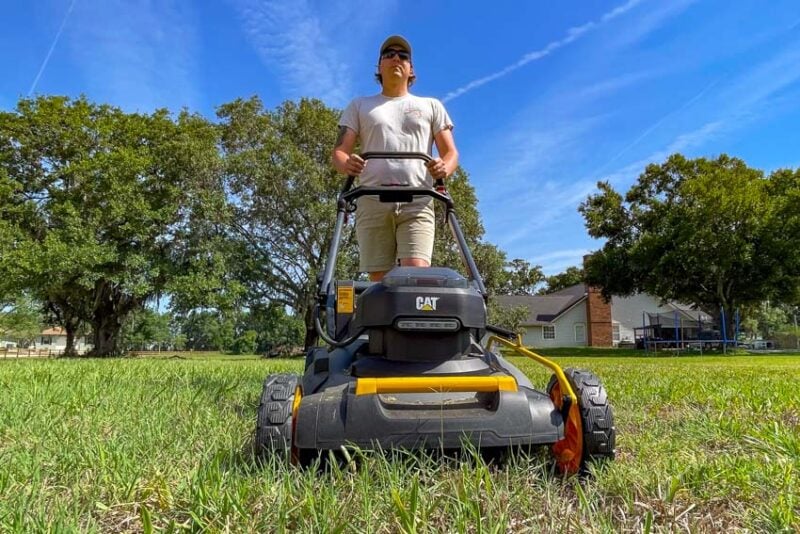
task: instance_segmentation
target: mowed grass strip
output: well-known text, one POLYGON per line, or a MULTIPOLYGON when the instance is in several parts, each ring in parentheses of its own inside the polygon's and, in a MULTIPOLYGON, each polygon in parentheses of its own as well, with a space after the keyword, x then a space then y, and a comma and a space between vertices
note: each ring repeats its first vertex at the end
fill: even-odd
MULTIPOLYGON (((797 531, 800 527, 800 356, 733 356, 662 358, 568 357, 555 353, 560 365, 590 369, 603 379, 615 409, 618 459, 584 481, 554 475, 545 452, 534 457, 516 457, 497 467, 468 452, 461 460, 435 458, 421 453, 385 455, 352 450, 353 463, 322 472, 295 469, 278 460, 261 465, 253 460, 250 445, 262 380, 271 372, 299 371, 303 361, 213 357, 98 360, 0 361, 0 532, 61 531, 136 532, 160 531, 417 532, 536 532, 673 531, 797 531)), ((510 358, 543 387, 550 375, 530 360, 510 358)))

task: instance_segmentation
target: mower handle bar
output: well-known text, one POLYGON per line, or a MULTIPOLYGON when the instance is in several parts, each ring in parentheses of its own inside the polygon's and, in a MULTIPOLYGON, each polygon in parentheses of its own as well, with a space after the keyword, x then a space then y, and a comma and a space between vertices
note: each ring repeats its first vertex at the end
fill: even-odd
POLYGON ((346 203, 363 196, 401 195, 416 196, 429 196, 444 203, 449 210, 454 208, 453 200, 450 196, 433 189, 412 187, 394 186, 379 186, 377 187, 358 187, 342 194, 339 201, 346 203))
MULTIPOLYGON (((412 159, 424 161, 426 164, 434 159, 429 154, 421 152, 366 152, 360 155, 361 158, 366 161, 370 159, 412 159)), ((355 175, 348 175, 345 186, 342 191, 343 194, 350 190, 355 179, 355 175)), ((441 178, 435 180, 435 186, 437 189, 444 188, 444 182, 441 178)))

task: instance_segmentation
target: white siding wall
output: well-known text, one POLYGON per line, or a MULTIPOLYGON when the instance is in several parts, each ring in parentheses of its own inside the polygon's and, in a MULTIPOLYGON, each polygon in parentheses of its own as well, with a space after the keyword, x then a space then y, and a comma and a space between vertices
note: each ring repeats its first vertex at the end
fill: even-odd
MULTIPOLYGON (((659 305, 659 299, 645 294, 639 294, 629 297, 612 297, 611 305, 612 311, 612 322, 619 325, 621 342, 634 342, 634 329, 642 326, 642 312, 655 313, 672 313, 673 308, 659 305)), ((546 340, 542 338, 542 326, 528 326, 523 337, 523 342, 526 346, 541 347, 560 347, 587 346, 587 341, 575 342, 575 323, 581 323, 585 324, 585 335, 588 340, 588 326, 586 322, 586 306, 584 301, 573 308, 556 322, 556 338, 546 340)))
POLYGON ((643 294, 639 294, 629 297, 612 297, 612 322, 620 325, 620 340, 623 342, 633 342, 635 338, 633 329, 638 328, 643 326, 643 312, 654 313, 671 313, 674 309, 667 306, 659 306, 659 299, 649 295, 643 294))
MULTIPOLYGON (((49 349, 52 351, 64 351, 66 348, 66 336, 40 336, 36 340, 35 347, 39 349, 49 349), (42 343, 46 339, 50 339, 50 343, 42 343)), ((75 349, 79 354, 85 352, 91 348, 86 342, 86 339, 82 337, 76 337, 74 341, 75 349)))
POLYGON ((526 346, 539 347, 562 347, 585 346, 587 345, 586 337, 588 336, 588 326, 586 326, 586 309, 584 300, 561 317, 554 323, 556 328, 556 339, 542 339, 542 326, 532 326, 526 327, 526 331, 523 337, 523 342, 526 346), (581 323, 585 325, 585 330, 584 341, 580 342, 575 341, 575 323, 581 323))

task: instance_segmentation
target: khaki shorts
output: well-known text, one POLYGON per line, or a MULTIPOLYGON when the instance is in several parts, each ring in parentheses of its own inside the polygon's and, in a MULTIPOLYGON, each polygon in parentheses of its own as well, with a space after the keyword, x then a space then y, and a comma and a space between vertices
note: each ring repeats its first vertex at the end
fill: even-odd
POLYGON ((375 197, 364 196, 357 200, 356 231, 360 252, 360 271, 365 272, 387 271, 397 265, 398 259, 414 258, 425 259, 430 263, 434 244, 435 223, 433 200, 425 197, 416 199, 410 203, 382 203, 375 197))

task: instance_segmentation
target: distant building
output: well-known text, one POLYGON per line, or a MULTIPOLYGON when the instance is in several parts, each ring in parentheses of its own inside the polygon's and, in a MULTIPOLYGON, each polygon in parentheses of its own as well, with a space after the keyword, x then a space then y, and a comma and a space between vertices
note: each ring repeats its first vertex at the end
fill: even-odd
POLYGON ((670 302, 662 303, 659 298, 645 294, 639 294, 629 297, 614 297, 607 303, 598 290, 581 283, 547 295, 517 296, 496 296, 496 301, 501 307, 510 308, 521 306, 527 308, 527 315, 522 324, 524 330, 523 341, 525 345, 537 347, 594 347, 633 346, 644 325, 651 325, 653 316, 670 318, 674 322, 676 317, 679 324, 695 324, 709 315, 683 304, 670 302))
MULTIPOLYGON (((62 352, 66 349, 67 339, 67 331, 60 327, 52 327, 43 330, 37 338, 32 348, 41 349, 49 349, 54 352, 62 352)), ((87 352, 91 349, 92 345, 88 343, 85 337, 75 336, 74 341, 75 351, 80 354, 87 352)))

